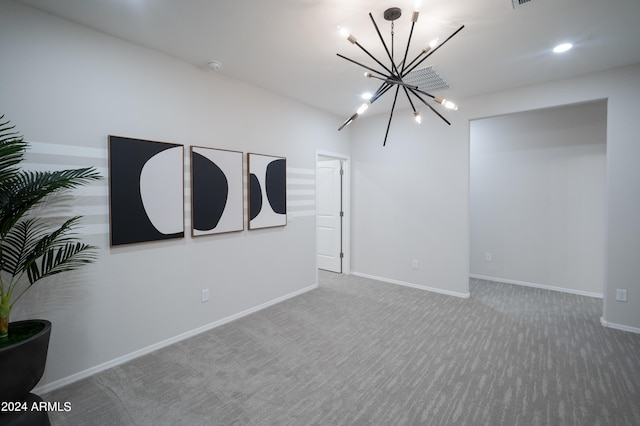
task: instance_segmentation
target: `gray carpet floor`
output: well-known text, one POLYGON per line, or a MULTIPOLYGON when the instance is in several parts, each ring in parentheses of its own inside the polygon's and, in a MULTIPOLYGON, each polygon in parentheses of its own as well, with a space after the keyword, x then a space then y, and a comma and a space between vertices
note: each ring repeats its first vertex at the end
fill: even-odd
POLYGON ((471 279, 471 298, 466 300, 356 277, 320 272, 320 288, 42 396, 48 401, 72 402, 72 411, 49 414, 53 425, 495 425, 640 425, 640 335, 604 328, 600 323, 602 301, 594 298, 471 279))

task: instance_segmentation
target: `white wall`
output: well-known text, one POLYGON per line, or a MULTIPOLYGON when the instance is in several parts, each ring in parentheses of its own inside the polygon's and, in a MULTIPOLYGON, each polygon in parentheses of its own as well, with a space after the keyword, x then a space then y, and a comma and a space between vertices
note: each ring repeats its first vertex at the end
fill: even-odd
POLYGON ((398 283, 428 288, 432 290, 468 298, 468 242, 469 238, 468 215, 468 183, 469 175, 468 120, 450 113, 451 127, 431 113, 423 111, 423 122, 419 126, 414 120, 411 110, 402 110, 395 113, 386 146, 382 146, 388 118, 386 114, 361 118, 350 125, 353 137, 352 146, 353 171, 352 178, 352 269, 355 273, 398 283), (418 270, 412 267, 412 260, 418 260, 418 270))
POLYGON ((381 277, 390 281, 421 285, 460 295, 468 292, 469 250, 469 120, 525 111, 607 99, 607 118, 605 264, 603 324, 640 333, 640 220, 640 168, 637 164, 640 153, 640 120, 636 119, 640 106, 640 65, 630 66, 503 92, 458 100, 461 107, 451 118, 452 127, 445 126, 433 117, 423 123, 421 128, 412 127, 410 114, 396 112, 387 148, 381 146, 387 119, 384 115, 360 119, 350 126, 353 138, 352 155, 354 166, 352 188, 353 215, 352 222, 353 270, 359 274, 381 277), (628 302, 615 302, 616 287, 628 289, 628 302), (412 270, 411 259, 419 259, 420 270, 412 270))
POLYGON ((550 287, 581 294, 602 295, 604 278, 605 222, 606 101, 524 112, 472 121, 470 125, 470 266, 472 275, 495 280, 550 287), (491 253, 491 262, 485 259, 485 253, 491 253))
MULTIPOLYGON (((107 176, 107 135, 114 135, 184 144, 186 156, 191 145, 286 156, 290 223, 284 228, 246 231, 224 235, 190 238, 189 191, 186 192, 185 239, 109 248, 107 180, 80 191, 66 214, 86 214, 83 240, 100 246, 99 261, 83 270, 54 279, 57 285, 38 284, 16 307, 12 320, 38 316, 54 322, 47 368, 41 385, 59 384, 83 371, 93 371, 168 340, 316 285, 315 254, 315 150, 349 154, 348 132, 336 132, 340 119, 282 97, 143 48, 70 23, 12 2, 0 2, 0 109, 33 145, 29 158, 30 166, 42 169, 94 165, 107 176), (202 304, 199 297, 203 288, 210 288, 211 301, 202 304)), ((185 167, 188 190, 188 162, 185 167)))
POLYGON ((0 2, 0 109, 38 149, 30 161, 40 167, 97 165, 106 177, 107 135, 111 134, 155 140, 288 156, 289 199, 297 201, 292 222, 284 228, 178 240, 110 249, 108 245, 108 212, 106 180, 83 191, 72 211, 88 212, 85 239, 101 247, 99 262, 83 271, 56 279, 58 286, 40 286, 16 308, 14 320, 36 315, 53 320, 54 326, 48 364, 42 384, 52 383, 295 292, 316 284, 313 203, 315 149, 348 154, 350 131, 352 138, 352 269, 358 272, 464 296, 468 292, 469 254, 469 119, 602 99, 608 99, 607 138, 607 174, 606 265, 604 320, 609 325, 640 331, 640 189, 639 145, 640 65, 460 101, 461 109, 450 117, 454 125, 448 126, 435 117, 426 118, 420 128, 414 127, 410 114, 396 114, 387 147, 381 148, 387 118, 383 115, 360 119, 341 133, 334 131, 342 120, 245 84, 119 40, 97 33, 8 1, 0 2), (615 288, 628 288, 629 302, 615 302, 615 288), (212 300, 204 305, 198 300, 203 287, 210 287, 212 300), (411 269, 411 259, 419 260, 419 269, 411 269), (247 104, 254 112, 246 119, 247 104))
POLYGON ((640 108, 640 64, 503 92, 467 99, 459 103, 465 106, 461 110, 470 119, 474 119, 530 110, 607 99, 606 208, 606 237, 603 323, 612 327, 640 332, 640 245, 640 168, 638 164, 640 153, 638 112, 640 108), (628 302, 619 302, 615 300, 616 288, 628 289, 628 302))

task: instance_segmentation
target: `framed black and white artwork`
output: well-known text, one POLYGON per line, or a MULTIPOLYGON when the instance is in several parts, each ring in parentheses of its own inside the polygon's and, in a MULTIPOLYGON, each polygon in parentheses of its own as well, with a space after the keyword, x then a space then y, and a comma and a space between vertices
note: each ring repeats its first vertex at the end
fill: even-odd
POLYGON ((200 147, 191 147, 191 195, 192 237, 238 231, 242 231, 244 227, 243 208, 243 153, 241 152, 200 147))
POLYGON ((248 160, 249 216, 249 229, 255 229, 280 226, 285 226, 287 222, 286 195, 286 158, 252 153, 247 153, 248 160))
POLYGON ((135 243, 171 239, 184 237, 184 147, 178 144, 150 141, 109 135, 109 195, 110 217, 110 241, 112 246, 135 243))

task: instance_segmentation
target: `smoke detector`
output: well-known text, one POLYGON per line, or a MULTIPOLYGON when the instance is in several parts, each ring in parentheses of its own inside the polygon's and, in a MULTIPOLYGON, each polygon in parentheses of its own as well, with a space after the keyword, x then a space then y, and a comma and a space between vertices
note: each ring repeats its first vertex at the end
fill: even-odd
POLYGON ((215 71, 219 71, 221 69, 222 65, 223 64, 219 61, 215 60, 212 60, 207 63, 207 64, 209 68, 215 71))

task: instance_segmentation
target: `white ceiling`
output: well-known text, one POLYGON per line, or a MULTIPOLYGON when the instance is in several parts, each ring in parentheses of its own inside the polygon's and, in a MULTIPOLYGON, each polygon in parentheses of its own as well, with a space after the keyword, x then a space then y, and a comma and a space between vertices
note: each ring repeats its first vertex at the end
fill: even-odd
MULTIPOLYGON (((347 27, 363 46, 379 59, 387 57, 367 13, 371 12, 389 44, 390 24, 381 17, 385 9, 395 6, 402 8, 403 16, 395 22, 395 57, 403 56, 415 0, 56 0, 18 0, 24 3, 67 19, 181 59, 211 73, 211 78, 216 78, 216 73, 206 70, 206 63, 214 58, 224 64, 219 72, 287 96, 346 118, 352 114, 361 102, 359 95, 366 90, 375 91, 380 82, 363 77, 363 69, 336 56, 336 52, 371 66, 376 64, 358 48, 339 36, 338 27, 347 27)), ((514 9, 510 0, 422 0, 420 17, 414 31, 409 57, 413 58, 427 42, 436 37, 443 40, 463 24, 465 28, 422 64, 434 66, 452 88, 434 94, 457 99, 640 62, 640 0, 535 0, 514 9), (561 41, 572 41, 575 47, 564 55, 553 54, 550 49, 561 41)), ((375 106, 388 101, 393 95, 387 93, 375 106)), ((399 98, 399 108, 409 107, 406 99, 399 98)))

